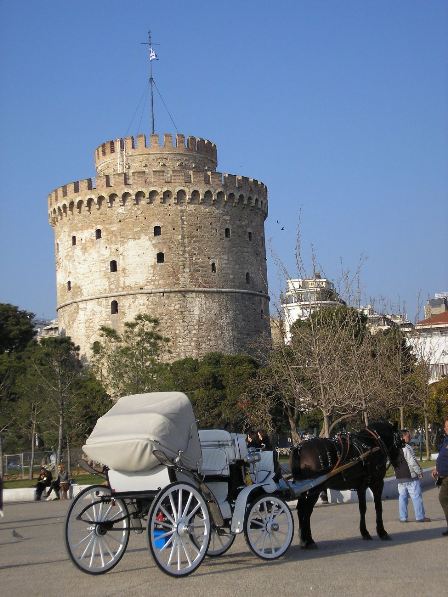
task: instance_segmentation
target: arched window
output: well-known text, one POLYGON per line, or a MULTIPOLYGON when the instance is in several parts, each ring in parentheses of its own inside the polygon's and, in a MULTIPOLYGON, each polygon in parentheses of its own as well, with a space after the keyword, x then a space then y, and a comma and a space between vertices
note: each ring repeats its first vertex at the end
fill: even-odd
POLYGON ((231 235, 230 228, 225 228, 225 238, 230 238, 231 235))
POLYGON ((75 246, 76 244, 76 236, 72 236, 72 246, 75 246))
POLYGON ((157 252, 157 263, 164 263, 164 254, 163 252, 159 252, 158 254, 157 252))
POLYGON ((110 272, 117 272, 117 262, 116 260, 112 260, 111 262, 110 260, 110 272))
POLYGON ((211 269, 212 273, 216 273, 216 266, 215 262, 212 262, 211 265, 211 269))
POLYGON ((246 280, 246 284, 249 284, 250 282, 250 276, 249 272, 246 272, 245 278, 246 280))
POLYGON ((68 281, 67 284, 67 290, 70 291, 71 291, 72 286, 71 285, 71 281, 68 281))
POLYGON ((154 236, 160 236, 161 234, 161 226, 154 226, 154 236))
POLYGON ((118 302, 115 300, 111 302, 111 314, 118 314, 118 302))
POLYGON ((252 241, 252 232, 250 231, 248 231, 248 240, 251 241, 252 241))
POLYGON ((95 238, 97 239, 101 239, 102 235, 101 229, 96 229, 95 234, 95 238))
POLYGON ((265 318, 264 317, 264 312, 262 308, 261 310, 261 314, 260 312, 261 316, 261 319, 265 318))

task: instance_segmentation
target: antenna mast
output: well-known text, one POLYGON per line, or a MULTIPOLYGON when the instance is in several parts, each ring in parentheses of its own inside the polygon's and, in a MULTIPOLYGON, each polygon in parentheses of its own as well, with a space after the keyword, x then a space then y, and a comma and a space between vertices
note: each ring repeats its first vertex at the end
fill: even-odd
POLYGON ((153 135, 155 132, 155 128, 154 105, 154 87, 155 83, 153 75, 153 69, 152 60, 159 60, 154 49, 153 50, 153 45, 159 45, 155 43, 153 44, 152 41, 151 31, 148 31, 148 42, 141 42, 142 45, 147 45, 149 48, 149 53, 150 75, 149 79, 151 100, 150 104, 151 112, 151 131, 153 135))

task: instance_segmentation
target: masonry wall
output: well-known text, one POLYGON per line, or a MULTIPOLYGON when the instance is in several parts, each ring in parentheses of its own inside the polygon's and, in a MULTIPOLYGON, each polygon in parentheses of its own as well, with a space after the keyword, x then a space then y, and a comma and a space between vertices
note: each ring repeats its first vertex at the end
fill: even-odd
MULTIPOLYGON (((81 346, 81 353, 89 356, 91 344, 97 339, 100 325, 109 325, 119 330, 139 313, 147 313, 160 319, 162 333, 170 338, 171 359, 189 356, 199 357, 211 351, 222 351, 227 353, 250 352, 260 335, 269 336, 269 298, 267 294, 264 223, 267 213, 267 191, 265 186, 256 180, 205 170, 216 165, 216 147, 209 142, 190 142, 182 149, 183 138, 177 139, 176 147, 165 137, 162 152, 153 135, 149 147, 140 139, 131 157, 132 144, 124 140, 122 157, 97 149, 95 157, 99 171, 96 181, 88 179, 65 185, 49 195, 49 218, 55 232, 55 245, 59 328, 81 346), (120 162, 126 172, 117 172, 120 162), (132 167, 144 168, 133 172, 132 167)), ((113 147, 120 147, 120 139, 113 147)))

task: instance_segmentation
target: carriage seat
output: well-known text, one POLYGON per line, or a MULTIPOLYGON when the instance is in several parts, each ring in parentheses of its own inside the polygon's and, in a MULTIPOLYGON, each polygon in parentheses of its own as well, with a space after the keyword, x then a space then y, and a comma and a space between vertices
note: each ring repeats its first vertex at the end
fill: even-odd
POLYGON ((210 430, 199 430, 199 436, 202 453, 202 461, 201 472, 205 475, 230 476, 230 465, 239 460, 244 460, 247 456, 247 449, 245 441, 245 436, 241 434, 230 433, 225 430, 214 429, 210 430))

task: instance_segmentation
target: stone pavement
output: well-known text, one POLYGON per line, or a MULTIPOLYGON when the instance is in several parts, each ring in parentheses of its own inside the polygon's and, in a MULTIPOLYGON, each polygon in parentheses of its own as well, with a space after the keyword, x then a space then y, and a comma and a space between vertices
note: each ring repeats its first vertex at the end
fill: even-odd
POLYGON ((297 530, 291 547, 284 557, 274 562, 266 562, 255 557, 248 548, 243 537, 239 536, 230 551, 220 558, 206 559, 194 574, 181 580, 168 577, 157 568, 147 551, 145 535, 131 535, 127 551, 118 566, 106 575, 92 576, 84 574, 72 565, 65 552, 64 537, 64 519, 69 502, 60 501, 5 505, 5 518, 0 520, 0 591, 3 596, 83 597, 128 595, 139 596, 219 596, 236 595, 264 597, 271 596, 358 596, 364 594, 403 596, 441 596, 448 592, 448 537, 441 537, 445 524, 435 487, 424 493, 425 506, 432 523, 420 524, 412 522, 401 524, 397 519, 397 504, 396 500, 383 502, 385 526, 392 537, 392 541, 382 542, 374 534, 374 504, 368 504, 367 525, 375 539, 363 542, 358 533, 358 504, 342 504, 317 507, 313 515, 313 535, 319 546, 315 551, 303 551, 298 547, 297 530))

